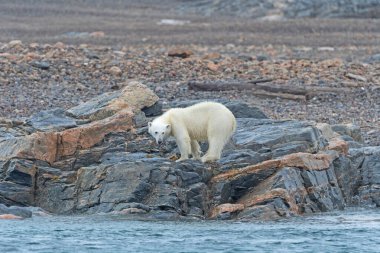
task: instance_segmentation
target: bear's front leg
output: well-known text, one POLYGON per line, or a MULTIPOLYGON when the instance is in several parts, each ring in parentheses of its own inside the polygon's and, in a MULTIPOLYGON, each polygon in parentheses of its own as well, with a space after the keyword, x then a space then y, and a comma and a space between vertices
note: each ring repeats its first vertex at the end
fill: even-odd
POLYGON ((191 152, 191 141, 189 136, 183 135, 182 136, 178 136, 178 138, 176 138, 176 141, 181 154, 181 157, 175 162, 178 162, 189 159, 189 155, 191 152))

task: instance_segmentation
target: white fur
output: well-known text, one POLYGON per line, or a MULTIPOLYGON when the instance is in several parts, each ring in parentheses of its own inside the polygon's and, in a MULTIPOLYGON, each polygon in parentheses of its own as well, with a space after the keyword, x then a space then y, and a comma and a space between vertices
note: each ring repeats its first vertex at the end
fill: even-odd
POLYGON ((155 138, 157 143, 163 142, 170 136, 174 136, 182 156, 176 161, 180 161, 188 159, 191 153, 194 159, 201 159, 202 162, 214 161, 220 159, 222 151, 225 145, 229 140, 236 128, 236 119, 230 110, 220 103, 210 102, 202 102, 186 108, 174 108, 169 110, 149 124, 149 133, 155 138), (204 156, 200 158, 201 152, 198 141, 208 141, 209 145, 209 149, 204 156))

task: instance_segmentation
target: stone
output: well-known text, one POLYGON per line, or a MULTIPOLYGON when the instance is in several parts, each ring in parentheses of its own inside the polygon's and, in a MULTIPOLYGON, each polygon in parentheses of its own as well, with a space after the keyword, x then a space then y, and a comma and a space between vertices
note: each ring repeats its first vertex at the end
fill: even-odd
POLYGON ((336 124, 331 126, 332 130, 338 133, 343 136, 347 135, 348 136, 349 136, 354 140, 360 143, 364 142, 363 141, 363 138, 361 134, 360 127, 356 125, 352 124, 336 124))
POLYGON ((362 155, 358 157, 364 156, 364 158, 358 169, 360 172, 360 179, 356 190, 357 194, 356 200, 361 204, 365 206, 371 206, 380 207, 380 147, 365 147, 357 150, 353 150, 351 154, 357 157, 358 153, 362 155))
POLYGON ((218 65, 210 61, 207 63, 207 68, 210 70, 215 72, 218 71, 218 65))
POLYGON ((193 56, 193 52, 191 50, 181 49, 173 49, 168 52, 168 56, 171 57, 187 58, 191 56, 192 54, 193 56))
POLYGON ((60 131, 68 128, 72 128, 77 126, 75 119, 65 115, 65 110, 64 110, 60 108, 56 108, 54 109, 48 110, 33 114, 27 121, 26 123, 33 127, 36 130, 45 132, 50 131, 60 131))
POLYGON ((95 38, 101 38, 105 37, 105 33, 102 31, 97 31, 90 33, 89 36, 95 38))
POLYGON ((63 42, 56 42, 54 45, 55 48, 63 49, 67 47, 66 46, 63 42))
MULTIPOLYGON (((221 99, 211 99, 206 101, 211 101, 218 102, 223 104, 233 113, 236 118, 249 118, 266 119, 268 118, 259 108, 251 106, 248 104, 241 101, 237 101, 231 100, 232 101, 221 99)), ((190 106, 200 102, 204 102, 204 100, 192 100, 188 101, 176 101, 171 103, 170 106, 171 108, 175 108, 177 107, 182 108, 190 106)))
POLYGON ((1 214, 0 217, 0 219, 4 219, 8 220, 12 219, 10 220, 17 219, 15 220, 24 219, 20 216, 17 216, 12 214, 1 214))
POLYGON ((330 140, 328 146, 325 148, 328 150, 333 150, 338 151, 338 152, 346 155, 348 154, 349 146, 348 142, 345 141, 339 138, 335 138, 335 139, 330 140))
POLYGON ((2 219, 11 219, 28 218, 32 217, 32 211, 28 210, 27 208, 23 207, 14 206, 8 207, 3 204, 0 204, 0 215, 4 215, 2 217, 2 219), (7 217, 5 215, 12 215, 7 217))
POLYGON ((290 153, 301 152, 308 152, 313 153, 317 152, 325 147, 327 143, 319 130, 314 127, 311 123, 294 121, 277 121, 266 119, 260 119, 242 118, 237 120, 237 129, 233 139, 236 147, 240 148, 249 149, 261 153, 271 153, 273 157, 279 157, 290 153))
POLYGON ((50 63, 49 63, 45 61, 33 61, 30 63, 32 67, 38 68, 44 70, 48 70, 50 67, 50 63))
POLYGON ((11 41, 7 44, 11 47, 22 46, 22 41, 20 40, 13 40, 11 41))
POLYGON ((321 133, 325 139, 329 141, 330 140, 339 136, 339 134, 333 131, 332 126, 326 123, 318 123, 314 126, 317 128, 321 131, 321 133))
POLYGON ((200 3, 195 3, 187 1, 181 2, 180 9, 185 10, 207 16, 216 16, 220 15, 227 16, 233 16, 258 19, 264 21, 276 21, 285 19, 304 18, 378 18, 380 10, 377 0, 369 0, 365 1, 359 0, 296 0, 288 1, 268 0, 264 3, 261 1, 237 1, 220 0, 218 1, 208 1, 200 3))
POLYGON ((259 62, 268 60, 268 56, 264 55, 257 55, 256 58, 257 62, 258 60, 259 62))
POLYGON ((11 138, 7 138, 0 142, 0 160, 7 160, 13 158, 18 158, 35 159, 52 162, 55 160, 57 153, 57 145, 58 137, 56 133, 52 132, 45 133, 41 132, 37 132, 29 135, 11 138))
POLYGON ((367 58, 366 62, 371 63, 379 63, 380 61, 380 53, 376 54, 374 54, 367 58))
POLYGON ((68 115, 78 119, 85 119, 96 120, 103 119, 110 116, 115 114, 117 112, 128 108, 136 111, 145 108, 152 106, 158 101, 158 97, 150 90, 144 85, 139 82, 133 81, 127 83, 125 87, 120 91, 105 93, 82 104, 78 106, 72 108, 67 111, 68 115))
POLYGON ((206 60, 213 60, 221 58, 221 54, 214 52, 212 53, 210 53, 203 56, 202 58, 206 60))
POLYGON ((232 213, 236 212, 241 211, 244 209, 244 205, 242 204, 232 204, 226 203, 228 204, 222 204, 217 206, 213 209, 211 214, 211 218, 215 218, 220 215, 224 213, 232 213))
POLYGON ((33 205, 34 195, 34 194, 30 187, 17 184, 10 181, 0 181, 0 203, 8 205, 24 205, 28 206, 33 205))
POLYGON ((266 119, 268 118, 259 108, 251 106, 246 103, 239 101, 229 101, 223 104, 232 111, 236 118, 251 118, 262 119, 266 119))
POLYGON ((5 181, 9 181, 23 186, 32 187, 34 186, 34 179, 36 171, 36 169, 32 161, 26 160, 16 159, 12 159, 10 160, 4 164, 2 169, 3 179, 5 181))
POLYGON ((151 106, 147 107, 144 107, 142 110, 144 113, 146 117, 152 117, 161 115, 163 113, 162 109, 163 107, 161 102, 159 101, 156 102, 156 103, 151 106))
POLYGON ((119 67, 115 66, 112 66, 109 70, 110 73, 115 76, 120 76, 122 75, 122 71, 119 67))
POLYGON ((364 77, 363 76, 350 73, 347 73, 346 75, 348 78, 363 82, 367 82, 367 79, 364 77))

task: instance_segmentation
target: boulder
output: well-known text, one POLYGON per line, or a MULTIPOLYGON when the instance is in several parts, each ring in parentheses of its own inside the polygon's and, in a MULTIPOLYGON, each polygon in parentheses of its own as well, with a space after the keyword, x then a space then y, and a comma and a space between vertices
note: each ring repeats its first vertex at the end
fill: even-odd
POLYGON ((55 108, 57 109, 46 110, 48 111, 42 111, 38 113, 34 114, 28 119, 27 123, 37 131, 41 131, 45 132, 50 131, 60 131, 68 128, 72 128, 77 126, 75 119, 65 115, 65 110, 64 110, 60 108, 55 108))
POLYGON ((139 110, 153 106, 157 102, 158 98, 155 94, 144 85, 136 81, 128 82, 125 87, 121 91, 109 92, 94 98, 86 102, 68 110, 67 113, 70 116, 77 119, 86 119, 92 121, 100 120, 111 116, 120 111, 125 109, 129 109, 133 111, 139 110))
MULTIPOLYGON (((244 102, 240 101, 229 100, 221 99, 211 99, 206 101, 211 101, 218 102, 223 104, 233 113, 236 118, 247 118, 266 119, 268 118, 259 108, 251 106, 244 102)), ((170 106, 172 108, 178 108, 176 107, 182 108, 187 107, 193 105, 197 103, 203 102, 206 100, 191 100, 189 101, 176 101, 171 103, 170 106)))
MULTIPOLYGON (((12 219, 17 218, 30 218, 32 215, 32 211, 31 211, 26 208, 14 206, 8 207, 3 204, 0 204, 0 215, 13 215, 12 219)), ((8 218, 10 218, 9 216, 8 218)))

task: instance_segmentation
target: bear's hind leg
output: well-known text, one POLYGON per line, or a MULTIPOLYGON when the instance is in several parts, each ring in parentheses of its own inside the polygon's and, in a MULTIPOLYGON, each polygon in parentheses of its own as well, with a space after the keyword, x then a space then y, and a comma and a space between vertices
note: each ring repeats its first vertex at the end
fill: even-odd
POLYGON ((191 150, 193 158, 193 159, 200 160, 201 152, 201 151, 198 141, 194 140, 191 140, 191 150))
POLYGON ((205 155, 201 158, 201 160, 203 163, 208 162, 212 162, 220 159, 222 151, 224 147, 228 140, 228 139, 222 137, 222 139, 219 135, 219 137, 213 137, 209 139, 209 148, 205 155))

